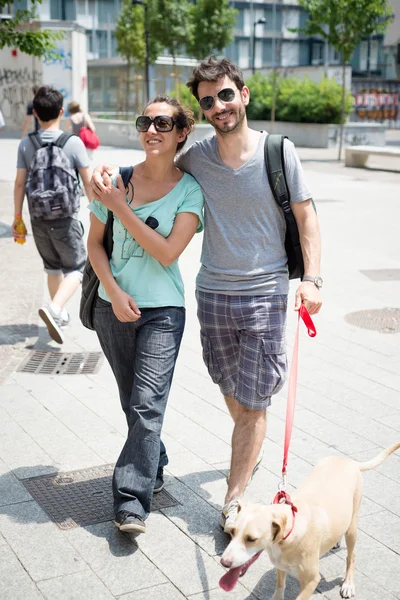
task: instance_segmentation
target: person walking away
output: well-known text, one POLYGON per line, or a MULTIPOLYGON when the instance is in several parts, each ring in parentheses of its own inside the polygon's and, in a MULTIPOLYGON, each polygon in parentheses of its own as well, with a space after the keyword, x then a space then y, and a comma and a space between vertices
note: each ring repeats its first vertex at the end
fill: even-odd
POLYGON ((135 167, 126 189, 120 175, 112 180, 107 176, 107 186, 89 206, 92 214, 88 243, 89 259, 100 281, 98 296, 95 302, 93 322, 103 351, 112 369, 118 385, 121 404, 126 416, 128 427, 127 439, 115 466, 113 481, 115 524, 122 532, 145 533, 145 521, 150 511, 153 492, 161 491, 164 484, 163 469, 168 462, 165 446, 160 439, 162 424, 185 323, 184 288, 177 260, 195 233, 203 228, 202 212, 204 199, 199 185, 192 177, 175 166, 174 157, 183 146, 194 125, 193 115, 175 100, 166 96, 158 96, 148 104, 135 123, 146 159, 135 167), (113 214, 113 252, 110 260, 102 244, 109 209, 113 214))
POLYGON ((33 103, 33 113, 40 123, 40 131, 31 134, 20 142, 18 149, 17 172, 14 187, 14 219, 12 227, 14 239, 18 240, 20 235, 16 228, 22 214, 25 192, 27 196, 33 237, 38 251, 42 259, 47 278, 50 297, 50 303, 42 306, 39 310, 39 315, 46 325, 51 338, 61 345, 64 340, 63 327, 69 323, 70 317, 64 306, 79 287, 86 259, 86 252, 83 240, 83 228, 79 219, 80 199, 80 190, 76 169, 79 173, 87 195, 91 195, 89 165, 86 150, 81 140, 75 135, 63 133, 60 128, 60 120, 63 114, 63 96, 59 91, 47 86, 42 86, 36 93, 33 103))
MULTIPOLYGON (((267 133, 249 129, 245 110, 250 100, 250 91, 244 84, 243 75, 239 67, 226 58, 219 60, 208 57, 195 68, 187 85, 197 100, 206 119, 215 128, 215 135, 192 145, 178 156, 176 163, 179 168, 193 175, 202 187, 205 199, 205 228, 201 257, 201 267, 196 282, 196 292, 203 358, 213 381, 218 384, 233 421, 232 450, 228 487, 220 519, 221 525, 228 534, 237 516, 239 501, 262 459, 262 446, 266 431, 267 408, 284 383, 287 373, 287 362, 285 338, 289 282, 285 241, 286 226, 284 217, 274 198, 269 185, 264 156, 264 146, 267 133)), ((318 221, 300 163, 293 144, 285 139, 284 156, 286 176, 291 197, 291 207, 298 226, 305 270, 303 280, 297 288, 294 309, 299 310, 302 302, 311 314, 317 314, 321 307, 320 238, 318 221)), ((103 164, 93 172, 92 187, 95 196, 110 184, 106 173, 112 168, 103 164)))
MULTIPOLYGON (((33 99, 27 105, 27 110, 25 119, 22 132, 21 139, 23 139, 27 134, 31 126, 33 116, 34 124, 33 131, 37 132, 40 127, 39 122, 33 112, 33 99)), ((36 85, 32 87, 33 98, 37 92, 40 86, 36 85)))
MULTIPOLYGON (((67 131, 72 130, 73 133, 79 136, 82 128, 86 128, 95 133, 96 129, 94 124, 89 114, 83 111, 80 106, 78 102, 73 101, 68 104, 67 110, 70 116, 67 122, 66 129, 67 131)), ((93 160, 94 156, 94 149, 85 146, 90 160, 93 160)))

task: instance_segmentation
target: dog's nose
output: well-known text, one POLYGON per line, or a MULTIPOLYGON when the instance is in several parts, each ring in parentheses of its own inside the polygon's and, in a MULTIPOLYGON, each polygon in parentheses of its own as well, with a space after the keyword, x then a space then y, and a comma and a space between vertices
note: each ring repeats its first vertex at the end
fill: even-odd
POLYGON ((220 562, 224 567, 229 568, 232 566, 232 561, 231 559, 222 557, 220 562))

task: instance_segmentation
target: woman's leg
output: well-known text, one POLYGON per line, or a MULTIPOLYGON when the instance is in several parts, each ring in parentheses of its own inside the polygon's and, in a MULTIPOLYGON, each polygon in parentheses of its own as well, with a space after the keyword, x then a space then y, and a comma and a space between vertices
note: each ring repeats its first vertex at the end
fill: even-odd
POLYGON ((142 309, 142 316, 136 324, 136 344, 133 387, 130 399, 129 414, 129 430, 128 437, 116 464, 113 480, 114 506, 116 513, 125 510, 136 514, 145 519, 150 511, 154 485, 160 458, 160 436, 165 410, 185 323, 185 312, 183 308, 166 307, 154 309, 142 309))

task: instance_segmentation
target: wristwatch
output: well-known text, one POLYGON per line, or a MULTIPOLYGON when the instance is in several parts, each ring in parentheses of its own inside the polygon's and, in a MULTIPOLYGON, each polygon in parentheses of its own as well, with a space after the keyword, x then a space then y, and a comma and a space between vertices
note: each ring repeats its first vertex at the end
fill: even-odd
POLYGON ((304 275, 302 281, 308 281, 314 283, 314 284, 318 289, 322 288, 323 284, 323 279, 319 276, 314 277, 312 276, 304 275))

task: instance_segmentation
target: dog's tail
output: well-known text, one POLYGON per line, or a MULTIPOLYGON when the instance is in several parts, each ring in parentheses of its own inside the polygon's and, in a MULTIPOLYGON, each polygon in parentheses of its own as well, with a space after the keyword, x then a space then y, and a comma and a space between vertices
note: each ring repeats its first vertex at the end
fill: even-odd
POLYGON ((382 463, 386 459, 395 451, 400 448, 400 442, 388 448, 379 453, 376 457, 371 460, 367 462, 362 463, 358 463, 359 465, 360 471, 365 471, 373 469, 382 463))

